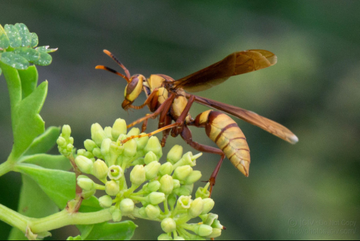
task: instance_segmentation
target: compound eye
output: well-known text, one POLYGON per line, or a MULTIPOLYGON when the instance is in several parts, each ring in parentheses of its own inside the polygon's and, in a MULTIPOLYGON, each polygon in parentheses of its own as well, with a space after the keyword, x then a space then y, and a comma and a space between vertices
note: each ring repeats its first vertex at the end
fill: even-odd
POLYGON ((145 79, 146 78, 142 75, 135 75, 131 77, 130 82, 126 87, 125 90, 124 94, 126 99, 132 102, 138 97, 142 90, 143 86, 143 82, 145 79))

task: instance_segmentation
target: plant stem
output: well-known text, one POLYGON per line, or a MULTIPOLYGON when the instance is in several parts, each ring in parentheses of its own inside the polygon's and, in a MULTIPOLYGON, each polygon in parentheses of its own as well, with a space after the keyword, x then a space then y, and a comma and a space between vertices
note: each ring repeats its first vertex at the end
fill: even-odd
POLYGON ((48 231, 69 225, 85 225, 99 223, 111 220, 112 216, 109 209, 104 209, 100 211, 95 212, 83 213, 70 213, 65 209, 59 212, 49 216, 42 218, 33 218, 27 217, 12 210, 0 204, 0 219, 10 225, 17 228, 25 233, 28 228, 34 233, 40 233, 48 231))
POLYGON ((16 162, 12 161, 11 154, 8 159, 4 162, 0 164, 0 176, 1 176, 13 170, 13 168, 15 163, 16 162))

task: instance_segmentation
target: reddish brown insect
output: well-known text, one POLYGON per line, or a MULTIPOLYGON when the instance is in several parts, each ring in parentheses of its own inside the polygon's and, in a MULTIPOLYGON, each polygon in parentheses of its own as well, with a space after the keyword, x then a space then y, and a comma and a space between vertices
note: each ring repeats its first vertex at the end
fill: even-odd
POLYGON ((163 131, 162 145, 163 147, 170 132, 173 137, 180 135, 190 146, 199 151, 218 154, 221 158, 209 180, 211 184, 210 192, 225 156, 232 162, 234 166, 246 176, 249 176, 250 155, 249 148, 245 136, 236 123, 228 116, 222 112, 228 113, 259 127, 293 144, 299 139, 287 128, 275 122, 250 111, 202 97, 186 93, 184 90, 191 92, 203 91, 223 82, 231 76, 251 72, 271 66, 277 62, 277 58, 271 51, 255 49, 232 53, 222 60, 177 81, 166 75, 160 74, 152 75, 147 79, 142 75, 138 74, 131 76, 129 72, 119 60, 107 50, 103 51, 123 68, 125 75, 107 67, 98 64, 95 69, 104 69, 119 75, 128 82, 125 92, 125 99, 122 104, 123 109, 140 109, 147 105, 152 113, 128 125, 128 128, 142 122, 142 132, 146 129, 148 119, 159 116, 159 129, 151 133, 130 137, 124 140, 125 142, 133 138, 137 138, 145 135, 150 136, 163 131), (205 127, 206 133, 216 144, 220 149, 198 143, 192 140, 192 134, 187 126, 205 127), (200 114, 194 119, 189 114, 190 108, 194 101, 221 111, 208 110, 200 114), (131 105, 143 90, 148 98, 140 107, 131 105))

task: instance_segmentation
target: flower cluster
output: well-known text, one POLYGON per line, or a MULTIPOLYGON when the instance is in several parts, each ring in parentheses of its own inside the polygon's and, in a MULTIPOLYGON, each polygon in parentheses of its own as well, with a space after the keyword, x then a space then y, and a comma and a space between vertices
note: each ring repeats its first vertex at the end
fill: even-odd
POLYGON ((102 128, 98 123, 91 125, 91 139, 85 140, 84 145, 85 149, 74 151, 73 140, 70 127, 65 125, 60 136, 57 141, 60 153, 68 157, 71 155, 75 156, 75 163, 82 173, 95 176, 101 184, 96 183, 86 175, 78 175, 77 184, 83 189, 82 196, 88 198, 94 195, 97 190, 104 190, 106 194, 98 198, 100 206, 111 210, 113 221, 120 221, 124 215, 131 218, 136 217, 160 222, 163 233, 157 239, 193 239, 214 238, 220 236, 223 227, 218 220, 218 216, 210 212, 214 205, 213 199, 209 198, 208 183, 203 187, 198 187, 193 200, 191 195, 195 182, 201 178, 201 172, 192 168, 196 165, 196 160, 201 154, 194 155, 190 152, 183 154, 183 148, 177 144, 168 152, 165 164, 158 161, 163 155, 161 146, 157 137, 139 136, 122 143, 127 137, 140 135, 139 128, 132 128, 128 133, 126 123, 123 119, 117 119, 112 127, 102 128), (130 167, 130 185, 126 182, 125 174, 130 167), (192 219, 199 217, 202 221, 195 223, 187 223, 192 219))

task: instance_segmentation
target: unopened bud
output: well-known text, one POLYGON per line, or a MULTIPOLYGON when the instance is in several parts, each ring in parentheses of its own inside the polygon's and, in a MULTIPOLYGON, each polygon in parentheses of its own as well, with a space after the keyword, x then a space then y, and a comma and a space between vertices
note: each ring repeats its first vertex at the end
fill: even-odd
POLYGON ((107 138, 103 139, 101 146, 101 154, 104 156, 108 155, 109 153, 110 155, 110 148, 111 142, 112 142, 110 138, 107 138))
POLYGON ((149 180, 153 179, 158 176, 157 175, 161 165, 159 162, 156 161, 152 162, 148 164, 144 167, 146 176, 146 179, 149 180))
POLYGON ((202 199, 203 198, 197 198, 191 202, 189 211, 189 215, 194 218, 198 216, 202 213, 204 207, 204 203, 202 199))
POLYGON ((108 126, 104 128, 104 131, 106 138, 112 139, 112 136, 111 131, 112 133, 112 128, 108 126))
POLYGON ((158 157, 151 151, 147 152, 144 158, 145 165, 146 164, 148 164, 154 161, 158 161, 158 157))
POLYGON ((162 164, 159 170, 160 174, 163 175, 171 175, 171 173, 172 173, 174 169, 173 170, 173 165, 169 162, 164 162, 166 163, 162 164))
POLYGON ((131 129, 127 134, 128 137, 133 136, 139 135, 140 133, 140 129, 136 127, 135 127, 131 128, 131 129))
POLYGON ((137 151, 137 145, 135 140, 133 139, 130 140, 125 143, 124 142, 123 148, 124 146, 124 155, 130 157, 135 156, 135 155, 137 151))
POLYGON ((127 130, 127 126, 125 120, 119 118, 117 119, 116 119, 113 125, 111 132, 112 136, 116 141, 120 134, 126 134, 127 130))
POLYGON ((127 214, 131 213, 134 209, 135 205, 132 199, 126 198, 124 199, 120 202, 120 209, 123 214, 127 214))
POLYGON ((175 229, 176 231, 176 222, 171 218, 166 218, 162 220, 161 225, 162 230, 166 233, 173 232, 175 229))
POLYGON ((174 164, 180 160, 183 152, 183 147, 179 145, 174 145, 170 150, 168 153, 167 157, 167 161, 173 164, 174 164))
POLYGON ((213 228, 212 233, 209 235, 205 237, 208 238, 213 239, 219 237, 221 235, 222 229, 218 228, 213 228))
POLYGON ((157 137, 155 136, 151 136, 153 137, 150 137, 144 149, 146 153, 147 152, 152 151, 159 159, 162 155, 162 148, 160 143, 157 137))
POLYGON ((68 125, 63 125, 62 130, 62 135, 65 139, 70 137, 71 133, 71 127, 68 125))
POLYGON ((106 136, 104 131, 100 124, 96 123, 93 123, 91 127, 91 139, 97 144, 95 145, 101 146, 101 144, 104 138, 106 138, 106 136))
POLYGON ((173 180, 172 176, 165 174, 167 175, 162 176, 160 180, 161 188, 160 186, 160 191, 166 194, 166 195, 170 194, 173 190, 173 180))
MULTIPOLYGON (((136 137, 137 149, 140 150, 144 149, 149 139, 149 137, 147 136, 143 136, 145 137, 137 138, 136 137)), ((140 134, 144 134, 146 133, 142 133, 140 134)))
POLYGON ((209 213, 213 208, 215 204, 214 200, 210 198, 205 198, 204 200, 203 198, 204 207, 202 213, 203 214, 209 213))
POLYGON ((60 147, 64 148, 66 145, 67 144, 65 138, 61 136, 59 136, 57 140, 57 145, 60 147))
POLYGON ((96 189, 88 190, 84 190, 83 188, 81 195, 83 199, 88 199, 94 195, 96 193, 96 189))
POLYGON ((112 212, 112 218, 114 222, 118 222, 121 221, 122 217, 122 214, 120 210, 116 208, 116 210, 115 208, 112 212))
POLYGON ((172 240, 172 237, 165 233, 161 234, 157 237, 157 240, 172 240))
POLYGON ((108 167, 105 162, 99 159, 93 163, 93 175, 100 180, 105 179, 108 174, 108 167))
POLYGON ((153 192, 151 193, 147 196, 148 198, 149 203, 153 205, 156 205, 164 201, 165 199, 165 194, 160 192, 153 192))
POLYGON ((80 170, 80 171, 84 173, 89 174, 92 172, 93 168, 93 161, 88 158, 84 156, 79 155, 75 158, 75 162, 77 166, 80 170))
POLYGON ((113 196, 114 196, 118 194, 120 189, 119 186, 119 185, 116 181, 112 180, 111 181, 107 181, 105 184, 105 191, 108 195, 113 196))
POLYGON ((175 169, 174 173, 174 177, 180 180, 181 181, 185 181, 185 180, 193 171, 192 167, 190 165, 186 165, 184 166, 180 166, 175 169))
POLYGON ((146 187, 146 189, 145 186, 144 187, 145 191, 151 193, 149 192, 154 192, 158 191, 161 185, 159 181, 158 180, 154 180, 150 182, 149 182, 147 186, 146 187))
POLYGON ((160 210, 159 206, 156 205, 156 206, 150 204, 146 206, 145 210, 147 217, 151 218, 149 219, 154 219, 158 218, 160 214, 160 210))
POLYGON ((192 172, 191 173, 187 178, 186 177, 185 184, 192 184, 196 182, 200 179, 202 175, 200 171, 196 170, 192 172))
POLYGON ((210 235, 213 231, 213 228, 211 226, 204 224, 200 224, 202 225, 198 225, 196 229, 194 229, 194 232, 200 236, 206 236, 210 235))
POLYGON ((77 182, 78 186, 79 186, 84 190, 91 190, 95 189, 95 183, 88 177, 84 175, 79 175, 77 178, 77 182))
POLYGON ((145 183, 146 178, 145 169, 143 165, 135 165, 130 174, 130 181, 135 185, 141 185, 144 181, 145 183))
POLYGON ((98 199, 99 201, 100 206, 104 208, 107 208, 112 206, 112 201, 113 201, 111 197, 109 195, 106 195, 102 196, 98 199))

